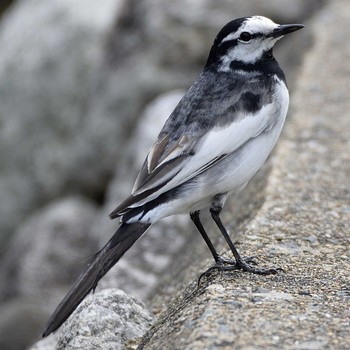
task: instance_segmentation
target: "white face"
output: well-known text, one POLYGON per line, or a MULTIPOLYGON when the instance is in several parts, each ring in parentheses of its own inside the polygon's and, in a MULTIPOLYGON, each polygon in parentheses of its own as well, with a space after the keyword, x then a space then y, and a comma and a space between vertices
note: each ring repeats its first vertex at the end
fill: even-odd
POLYGON ((279 25, 265 17, 259 16, 254 16, 247 19, 235 33, 230 34, 221 41, 223 42, 238 39, 238 44, 228 51, 226 57, 223 58, 223 68, 225 67, 225 63, 234 60, 240 61, 246 63, 254 63, 261 57, 263 53, 271 49, 279 38, 267 37, 266 36, 272 33, 274 29, 278 28, 279 25), (248 41, 244 41, 240 39, 241 34, 245 32, 253 35, 252 39, 248 41))

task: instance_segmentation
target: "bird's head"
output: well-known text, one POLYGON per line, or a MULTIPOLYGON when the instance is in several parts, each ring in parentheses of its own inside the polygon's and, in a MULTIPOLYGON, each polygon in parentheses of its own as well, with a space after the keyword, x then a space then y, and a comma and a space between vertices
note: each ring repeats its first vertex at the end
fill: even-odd
POLYGON ((272 48, 277 41, 285 35, 300 29, 305 25, 295 24, 280 25, 265 17, 261 16, 252 16, 237 19, 230 22, 223 27, 217 36, 211 49, 206 66, 207 68, 215 64, 216 68, 223 71, 227 70, 231 62, 234 61, 245 64, 254 64, 267 55, 272 56, 272 48))

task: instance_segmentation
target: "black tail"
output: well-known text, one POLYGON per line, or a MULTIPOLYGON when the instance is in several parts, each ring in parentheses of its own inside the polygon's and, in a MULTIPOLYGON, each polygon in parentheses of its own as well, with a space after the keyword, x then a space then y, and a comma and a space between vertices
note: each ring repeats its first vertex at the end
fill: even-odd
POLYGON ((117 231, 108 242, 96 255, 92 261, 81 274, 65 297, 58 306, 48 321, 48 322, 43 333, 44 338, 61 326, 63 323, 72 313, 87 295, 90 291, 95 289, 99 280, 115 265, 124 254, 141 236, 145 231, 149 228, 150 224, 140 223, 134 223, 130 224, 122 224, 117 231))

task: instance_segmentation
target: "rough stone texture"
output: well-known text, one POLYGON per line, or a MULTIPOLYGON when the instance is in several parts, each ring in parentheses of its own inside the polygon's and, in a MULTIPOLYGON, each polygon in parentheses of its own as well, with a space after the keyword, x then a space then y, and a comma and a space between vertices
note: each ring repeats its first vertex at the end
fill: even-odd
POLYGON ((144 307, 144 306, 126 294, 122 291, 115 289, 106 289, 104 291, 88 296, 64 325, 58 335, 51 335, 49 340, 44 339, 30 349, 35 350, 44 349, 48 350, 99 349, 124 349, 127 342, 129 343, 143 335, 152 322, 152 315, 144 307), (58 342, 55 344, 55 338, 58 342))
POLYGON ((55 350, 57 349, 58 335, 59 334, 53 334, 48 337, 44 338, 43 338, 34 344, 30 349, 31 350, 55 350))
MULTIPOLYGON (((178 293, 177 298, 159 317, 159 321, 144 338, 139 349, 318 349, 347 349, 350 342, 349 323, 350 313, 349 277, 350 187, 349 137, 346 133, 350 128, 348 91, 350 74, 347 64, 350 58, 349 46, 343 44, 350 41, 348 26, 350 19, 349 3, 345 0, 332 1, 305 29, 314 33, 314 44, 307 56, 291 101, 293 108, 283 139, 279 143, 265 190, 265 201, 255 217, 237 228, 244 231, 247 237, 239 249, 246 255, 257 255, 261 265, 274 265, 283 267, 286 271, 276 276, 257 276, 239 272, 212 275, 197 288, 194 281, 184 292, 178 293)), ((192 281, 198 271, 197 267, 192 269, 192 281)), ((162 309, 160 302, 165 303, 164 297, 158 300, 158 307, 162 309)), ((193 259, 200 260, 193 248, 193 259)))

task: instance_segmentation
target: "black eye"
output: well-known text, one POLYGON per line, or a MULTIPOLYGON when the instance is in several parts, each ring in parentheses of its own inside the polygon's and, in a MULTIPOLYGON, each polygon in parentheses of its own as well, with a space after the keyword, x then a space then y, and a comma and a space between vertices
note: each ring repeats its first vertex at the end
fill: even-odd
POLYGON ((242 32, 239 39, 244 42, 247 42, 251 40, 252 39, 252 35, 248 32, 242 32))

